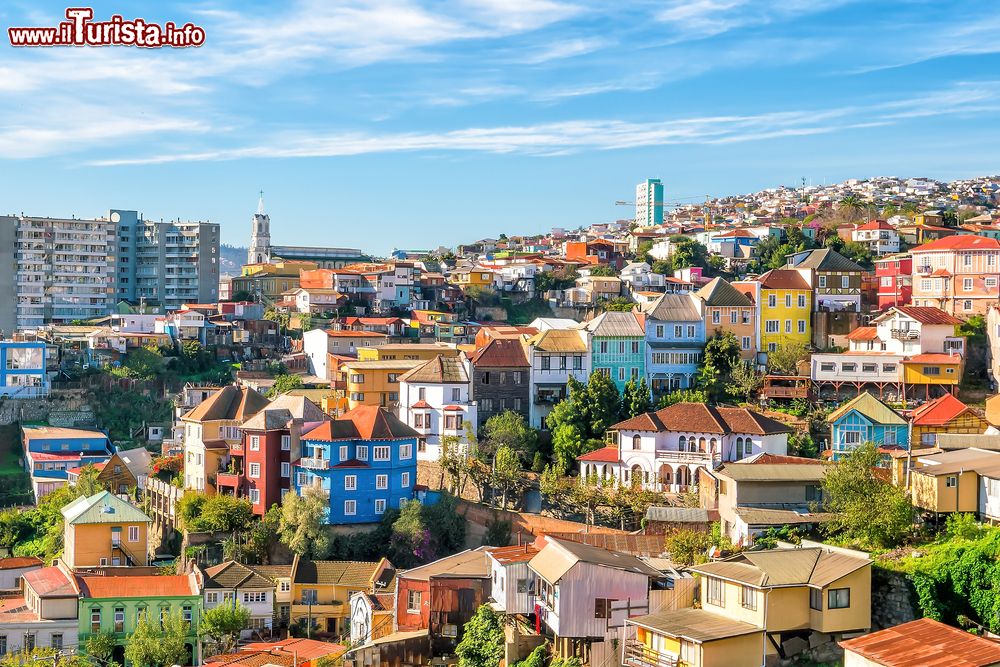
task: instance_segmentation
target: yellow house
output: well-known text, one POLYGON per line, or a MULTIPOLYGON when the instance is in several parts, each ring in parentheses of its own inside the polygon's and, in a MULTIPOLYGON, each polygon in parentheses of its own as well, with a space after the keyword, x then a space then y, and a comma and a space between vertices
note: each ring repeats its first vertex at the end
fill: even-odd
POLYGON ((701 609, 684 609, 628 619, 626 627, 635 626, 634 640, 626 631, 625 664, 638 667, 679 664, 703 667, 754 667, 764 664, 782 642, 782 633, 793 632, 800 636, 813 632, 836 635, 867 630, 871 625, 871 560, 861 553, 817 547, 804 547, 743 553, 724 560, 694 566, 688 569, 701 576, 701 609))
POLYGON ((338 369, 339 381, 334 382, 338 389, 338 409, 351 410, 360 405, 367 405, 394 408, 399 404, 399 377, 408 371, 427 362, 419 360, 373 360, 369 361, 343 362, 338 369))
POLYGON ((923 385, 925 395, 930 398, 930 385, 944 386, 950 390, 954 390, 961 381, 964 365, 964 361, 961 355, 940 353, 924 353, 902 360, 903 372, 903 381, 908 387, 912 385, 923 385))
POLYGON ((921 510, 938 514, 957 512, 980 514, 980 475, 987 475, 993 478, 1000 470, 1000 453, 976 448, 968 448, 946 452, 914 457, 909 473, 909 486, 912 504, 921 510))
POLYGON ((253 295, 259 294, 267 300, 272 301, 282 300, 284 293, 300 287, 300 271, 316 270, 318 266, 315 262, 307 261, 280 261, 273 263, 251 264, 243 265, 241 275, 232 279, 231 284, 232 293, 247 292, 253 295))
POLYGON ((808 283, 798 271, 787 269, 776 269, 759 276, 759 303, 760 351, 773 352, 780 346, 797 343, 809 346, 811 342, 811 318, 813 306, 813 292, 808 283))
POLYGON ((438 356, 449 357, 457 357, 460 351, 455 344, 436 342, 432 343, 390 344, 377 347, 362 347, 357 349, 357 357, 359 361, 372 361, 413 360, 428 361, 438 356))
POLYGON ((296 556, 292 564, 290 622, 294 624, 301 619, 305 624, 311 621, 315 632, 340 636, 349 633, 350 597, 353 592, 382 593, 394 586, 395 570, 389 561, 383 558, 377 562, 331 561, 315 561, 303 559, 296 556))
POLYGON ((470 287, 492 287, 494 282, 495 275, 493 271, 482 267, 457 269, 449 275, 449 281, 464 289, 470 287))
POLYGON ((910 440, 915 446, 932 447, 937 445, 937 435, 941 433, 984 434, 989 427, 987 420, 952 394, 947 393, 940 397, 925 403, 913 410, 910 415, 911 425, 911 433, 910 440))
POLYGON ((61 511, 64 518, 64 548, 63 561, 70 568, 79 568, 113 566, 145 566, 148 562, 148 531, 151 521, 149 517, 131 504, 105 490, 88 497, 81 497, 64 507, 61 511))

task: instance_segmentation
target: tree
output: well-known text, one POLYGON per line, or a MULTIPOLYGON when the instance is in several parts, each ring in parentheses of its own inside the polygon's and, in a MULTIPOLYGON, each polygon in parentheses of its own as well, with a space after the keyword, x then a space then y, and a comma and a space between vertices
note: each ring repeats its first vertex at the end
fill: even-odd
POLYGON ((550 465, 545 467, 539 478, 539 490, 548 503, 560 513, 564 513, 568 506, 571 493, 578 481, 572 478, 564 476, 556 465, 550 465))
POLYGON ((144 612, 139 615, 134 632, 128 636, 125 648, 125 659, 135 667, 168 667, 172 665, 186 663, 187 649, 185 645, 188 632, 188 624, 183 618, 181 612, 177 610, 162 617, 162 624, 144 612))
POLYGON ((600 304, 601 308, 606 311, 619 312, 630 312, 635 308, 636 304, 628 298, 620 296, 605 301, 600 304))
POLYGON ((723 332, 719 331, 706 344, 703 363, 698 375, 698 383, 701 389, 706 392, 712 400, 719 400, 733 368, 740 360, 741 348, 736 336, 730 331, 723 332))
POLYGON ((451 478, 451 490, 458 495, 462 494, 469 477, 471 466, 469 457, 462 445, 459 436, 446 435, 441 438, 441 453, 439 457, 439 464, 443 473, 447 474, 451 478))
POLYGON ((873 443, 865 443, 829 469, 824 478, 822 486, 826 509, 834 514, 835 518, 827 525, 829 530, 837 532, 868 547, 885 548, 898 544, 912 528, 913 509, 904 491, 882 478, 876 471, 881 461, 881 455, 873 443))
POLYGON ((462 639, 455 648, 459 667, 496 667, 503 660, 505 647, 504 632, 501 617, 497 615, 489 605, 482 605, 465 625, 462 639))
POLYGON ((841 199, 838 205, 838 211, 843 213, 844 219, 850 222, 858 218, 863 207, 861 199, 857 195, 850 194, 841 199))
POLYGON ((767 367, 768 371, 776 374, 789 375, 797 375, 797 365, 801 361, 809 358, 810 353, 806 345, 800 342, 787 342, 778 345, 775 350, 767 353, 767 367))
POLYGON ((707 393, 699 389, 678 389, 666 394, 662 395, 657 403, 657 408, 661 409, 677 403, 687 402, 702 403, 707 403, 709 399, 707 393))
POLYGON ((503 510, 507 510, 509 496, 518 492, 523 486, 525 482, 520 460, 516 451, 508 445, 504 445, 497 451, 490 480, 492 486, 501 493, 501 506, 503 510))
POLYGON ((98 479, 100 472, 93 464, 87 464, 80 471, 75 487, 77 494, 88 497, 105 490, 104 486, 98 479))
POLYGON ((133 350, 127 354, 125 361, 121 366, 109 368, 108 372, 114 376, 142 380, 152 379, 160 373, 164 363, 162 355, 154 348, 142 347, 133 350))
POLYGON ((644 377, 641 377, 638 382, 632 377, 626 383, 622 395, 621 418, 626 419, 651 411, 652 409, 651 393, 644 377))
POLYGON ((269 398, 274 398, 295 389, 301 388, 303 384, 301 376, 293 374, 283 374, 275 377, 273 385, 267 390, 266 395, 269 398))
POLYGON ((615 277, 619 274, 611 265, 596 265, 589 268, 589 275, 595 277, 615 277))
POLYGON ((759 371, 749 361, 735 365, 730 374, 729 384, 726 386, 726 390, 730 395, 738 397, 747 402, 751 402, 763 386, 764 382, 764 374, 759 371))
POLYGON ((293 551, 301 556, 317 559, 322 558, 329 552, 330 542, 325 525, 325 517, 328 506, 326 496, 320 488, 310 485, 301 496, 293 492, 286 495, 282 504, 282 512, 279 524, 279 533, 281 541, 293 551))
POLYGON ((199 627, 199 636, 213 644, 215 648, 215 653, 229 653, 236 648, 241 631, 248 627, 251 614, 249 609, 238 604, 222 604, 205 611, 202 615, 199 627))
POLYGON ((91 667, 91 662, 81 655, 68 655, 62 651, 49 647, 37 647, 29 651, 12 652, 0 655, 0 667, 24 667, 32 665, 42 665, 54 667, 91 667))
POLYGON ((497 451, 501 446, 508 446, 523 455, 532 450, 536 441, 536 432, 530 428, 523 415, 512 410, 506 410, 489 418, 483 428, 483 435, 486 442, 493 451, 497 451))
POLYGON ((685 529, 676 530, 666 536, 664 547, 669 554, 671 562, 681 565, 691 565, 707 561, 706 551, 711 546, 711 538, 709 534, 701 530, 685 529))
POLYGON ((96 633, 89 635, 84 644, 84 652, 89 656, 94 658, 100 663, 107 666, 117 645, 117 641, 113 633, 106 631, 101 631, 96 633))
POLYGON ((608 374, 596 371, 591 374, 586 387, 586 396, 584 406, 589 438, 602 439, 607 428, 619 421, 621 400, 617 387, 608 374))
POLYGON ((678 235, 670 238, 672 247, 670 258, 672 270, 678 270, 691 267, 696 267, 709 268, 707 261, 708 256, 707 247, 692 238, 678 235))
POLYGON ((398 517, 392 525, 392 531, 389 545, 392 556, 391 561, 399 567, 407 568, 433 559, 430 530, 423 519, 422 504, 418 501, 409 501, 402 508, 398 517))

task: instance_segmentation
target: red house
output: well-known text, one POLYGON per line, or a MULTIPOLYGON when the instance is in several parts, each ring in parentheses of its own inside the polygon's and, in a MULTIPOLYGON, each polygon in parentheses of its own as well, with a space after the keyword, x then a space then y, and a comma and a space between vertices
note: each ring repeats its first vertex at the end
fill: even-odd
POLYGON ((284 495, 291 487, 291 462, 299 458, 300 443, 299 439, 303 429, 329 419, 317 406, 303 396, 281 395, 242 425, 242 439, 230 447, 233 473, 218 475, 216 482, 220 492, 228 492, 240 497, 246 497, 252 502, 254 515, 263 516, 270 507, 281 502, 284 495))
POLYGON ((491 592, 491 567, 486 546, 462 552, 397 574, 396 603, 397 630, 401 632, 427 630, 433 654, 453 653, 465 624, 472 618, 479 606, 487 602, 491 592))
POLYGON ((878 284, 878 297, 877 304, 879 311, 895 306, 910 305, 912 290, 912 258, 907 252, 875 259, 875 273, 878 284))

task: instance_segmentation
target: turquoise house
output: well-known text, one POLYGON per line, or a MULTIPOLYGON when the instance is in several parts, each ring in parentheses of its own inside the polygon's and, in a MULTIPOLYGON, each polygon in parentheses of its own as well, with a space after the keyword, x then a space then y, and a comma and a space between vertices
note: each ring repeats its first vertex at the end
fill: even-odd
POLYGON ((645 336, 645 329, 638 319, 638 314, 633 312, 606 312, 588 322, 583 326, 589 335, 593 371, 604 373, 612 378, 619 392, 623 391, 627 381, 633 378, 637 381, 645 376, 646 369, 645 336))
POLYGON ((907 420, 888 405, 869 393, 862 393, 830 414, 826 419, 831 426, 831 448, 834 462, 839 460, 864 443, 871 442, 881 448, 909 450, 909 432, 907 420))

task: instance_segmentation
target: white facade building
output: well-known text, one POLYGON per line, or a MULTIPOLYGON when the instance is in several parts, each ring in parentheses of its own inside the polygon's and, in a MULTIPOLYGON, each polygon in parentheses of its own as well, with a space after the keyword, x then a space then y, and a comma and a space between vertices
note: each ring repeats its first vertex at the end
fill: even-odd
POLYGON ((419 432, 417 460, 436 461, 441 457, 443 438, 447 436, 457 437, 462 448, 468 444, 467 429, 475 433, 478 427, 477 405, 471 398, 471 373, 464 355, 459 357, 445 357, 440 355, 409 371, 399 377, 399 419, 419 432))
POLYGON ((274 605, 275 584, 271 579, 258 573, 251 567, 232 561, 227 561, 204 570, 202 584, 205 611, 221 605, 242 606, 250 611, 250 620, 247 628, 242 631, 241 637, 248 638, 256 631, 271 629, 275 610, 274 605))
POLYGON ((547 329, 529 339, 526 344, 528 362, 531 366, 530 377, 530 395, 529 422, 532 427, 541 428, 552 407, 568 395, 567 384, 571 376, 582 383, 588 382, 592 364, 587 331, 581 328, 566 329, 547 329))

